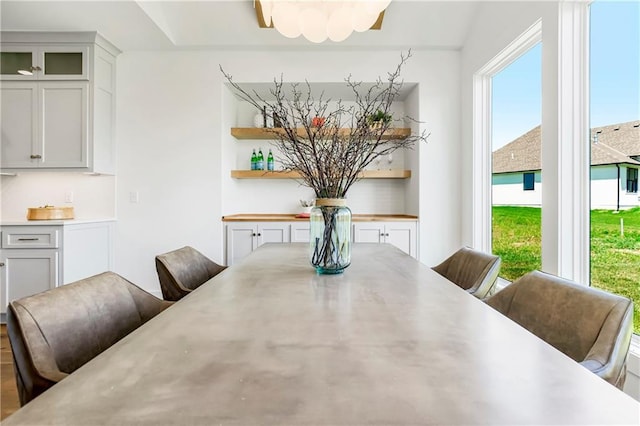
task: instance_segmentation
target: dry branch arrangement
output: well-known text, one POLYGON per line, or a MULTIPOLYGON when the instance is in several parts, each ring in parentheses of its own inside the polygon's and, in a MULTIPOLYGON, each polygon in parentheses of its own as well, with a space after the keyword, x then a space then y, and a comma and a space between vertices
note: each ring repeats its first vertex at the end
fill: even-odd
POLYGON ((402 90, 401 69, 411 55, 410 51, 401 55, 400 63, 393 72, 388 73, 386 80, 380 78, 371 86, 353 80, 350 74, 345 80, 346 85, 353 91, 355 102, 347 107, 342 100, 325 99, 323 91, 316 99, 309 83, 287 85, 280 76, 280 80, 274 79, 274 87, 270 90, 271 98, 266 99, 255 91, 250 92, 241 87, 221 66, 221 71, 239 98, 253 105, 260 111, 265 110, 280 122, 280 127, 270 129, 277 149, 280 153, 280 163, 283 169, 299 172, 304 185, 313 189, 317 198, 345 198, 349 189, 360 177, 362 171, 378 157, 387 155, 399 149, 412 148, 417 141, 426 141, 429 135, 424 132, 390 143, 383 137, 393 131, 392 126, 393 121, 414 120, 408 117, 393 119, 391 105, 402 90), (372 117, 386 117, 372 125, 372 117))

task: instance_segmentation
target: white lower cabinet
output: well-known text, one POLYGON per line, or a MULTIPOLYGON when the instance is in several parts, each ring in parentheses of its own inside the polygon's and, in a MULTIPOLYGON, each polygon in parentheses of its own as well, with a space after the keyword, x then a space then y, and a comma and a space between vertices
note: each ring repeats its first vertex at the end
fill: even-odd
POLYGON ((417 226, 416 222, 410 221, 403 221, 401 222, 358 222, 353 224, 353 241, 356 243, 389 243, 399 248, 406 253, 417 259, 417 226))
POLYGON ((2 272, 2 289, 0 293, 1 313, 5 313, 7 305, 11 301, 35 294, 58 286, 59 281, 58 276, 59 254, 57 249, 8 249, 1 250, 0 261, 2 272))
MULTIPOLYGON (((308 221, 282 222, 245 222, 241 221, 235 222, 231 221, 226 223, 226 255, 225 262, 229 266, 234 264, 264 243, 309 243, 310 224, 308 221)), ((374 222, 354 222, 352 237, 353 242, 382 243, 391 243, 413 257, 417 259, 417 222, 413 221, 385 222, 374 222)))
POLYGON ((226 225, 226 265, 230 266, 236 263, 264 243, 287 243, 291 241, 291 224, 283 222, 233 222, 226 225))
POLYGON ((113 269, 112 239, 113 229, 113 222, 96 222, 90 223, 59 225, 13 225, 1 227, 0 262, 0 313, 5 314, 9 302, 109 270, 113 269))
POLYGON ((291 224, 291 242, 301 242, 308 243, 310 239, 310 221, 304 222, 295 222, 291 224))

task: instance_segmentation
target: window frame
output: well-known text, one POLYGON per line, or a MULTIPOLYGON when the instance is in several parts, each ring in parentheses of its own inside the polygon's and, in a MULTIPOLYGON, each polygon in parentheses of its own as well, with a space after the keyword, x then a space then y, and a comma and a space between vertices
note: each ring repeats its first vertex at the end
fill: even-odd
POLYGON ((491 77, 538 42, 542 42, 542 99, 541 164, 545 174, 545 189, 542 193, 542 270, 587 285, 590 281, 590 157, 589 82, 589 2, 562 2, 557 5, 557 18, 549 19, 545 16, 544 33, 542 29, 542 17, 477 71, 473 75, 472 90, 472 136, 473 146, 471 243, 475 248, 487 251, 491 250, 491 114, 491 77))
POLYGON ((535 189, 535 172, 523 172, 523 191, 534 191, 535 189), (527 184, 529 183, 527 178, 530 178, 530 185, 527 184))
POLYGON ((638 181, 639 169, 632 167, 626 167, 626 192, 629 194, 638 194, 638 181), (630 178, 630 174, 634 175, 633 179, 630 178), (629 172, 633 171, 633 173, 629 172))

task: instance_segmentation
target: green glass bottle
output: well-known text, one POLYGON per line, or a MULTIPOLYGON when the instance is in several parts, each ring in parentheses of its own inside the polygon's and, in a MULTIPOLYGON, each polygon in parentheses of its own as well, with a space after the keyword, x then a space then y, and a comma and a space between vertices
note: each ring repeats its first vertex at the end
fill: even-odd
POLYGON ((254 148, 251 157, 251 170, 257 170, 257 158, 256 151, 254 148))
POLYGON ((260 147, 257 156, 256 170, 264 170, 264 156, 260 147))
POLYGON ((274 158, 271 149, 269 149, 269 151, 267 159, 267 170, 272 171, 274 170, 274 158))

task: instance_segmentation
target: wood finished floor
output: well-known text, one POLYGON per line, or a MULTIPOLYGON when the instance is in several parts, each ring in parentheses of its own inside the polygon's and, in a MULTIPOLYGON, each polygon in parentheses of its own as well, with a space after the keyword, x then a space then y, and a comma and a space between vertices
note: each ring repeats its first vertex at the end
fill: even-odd
POLYGON ((18 397, 13 367, 13 360, 5 323, 0 325, 0 422, 14 412, 20 407, 18 397))

